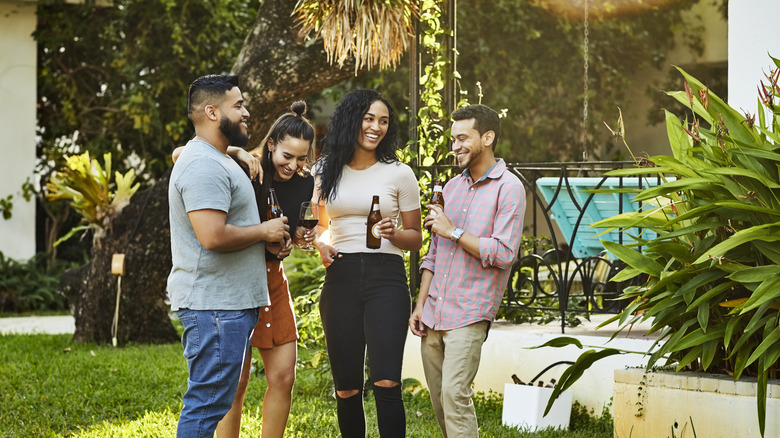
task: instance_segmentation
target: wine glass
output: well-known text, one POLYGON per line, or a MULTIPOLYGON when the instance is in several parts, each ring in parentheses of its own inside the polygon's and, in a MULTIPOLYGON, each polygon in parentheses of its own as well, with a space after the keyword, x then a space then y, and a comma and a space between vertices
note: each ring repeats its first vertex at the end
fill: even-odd
MULTIPOLYGON (((316 226, 319 221, 319 207, 317 204, 310 201, 306 201, 301 204, 299 219, 299 224, 307 230, 311 230, 316 226)), ((309 251, 317 248, 308 243, 304 244, 300 249, 309 251)))

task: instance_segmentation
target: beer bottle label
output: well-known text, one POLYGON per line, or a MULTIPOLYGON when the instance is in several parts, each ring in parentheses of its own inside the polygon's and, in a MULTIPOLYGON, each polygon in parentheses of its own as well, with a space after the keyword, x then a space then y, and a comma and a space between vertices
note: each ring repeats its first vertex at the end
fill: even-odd
POLYGON ((371 227, 371 232, 374 237, 378 239, 381 237, 378 234, 378 222, 371 227))

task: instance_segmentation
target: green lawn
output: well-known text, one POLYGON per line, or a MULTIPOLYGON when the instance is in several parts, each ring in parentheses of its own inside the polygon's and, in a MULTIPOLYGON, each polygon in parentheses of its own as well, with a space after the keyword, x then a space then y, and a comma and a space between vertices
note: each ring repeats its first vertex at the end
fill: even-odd
MULTIPOLYGON (((114 348, 107 346, 71 344, 71 335, 0 335, 0 437, 174 437, 182 394, 186 388, 186 364, 179 344, 114 348)), ((301 367, 298 374, 287 437, 339 437, 329 374, 301 367)), ((606 438, 612 436, 612 421, 608 414, 595 419, 575 405, 571 429, 567 431, 526 432, 501 426, 501 396, 496 394, 480 394, 476 402, 482 437, 533 437, 606 438)), ((432 437, 441 436, 425 390, 405 391, 408 428, 409 437, 432 437)), ((261 408, 265 382, 262 377, 253 376, 246 399, 243 436, 259 438, 261 427, 261 408)), ((369 395, 366 404, 370 437, 377 437, 373 401, 369 395)))

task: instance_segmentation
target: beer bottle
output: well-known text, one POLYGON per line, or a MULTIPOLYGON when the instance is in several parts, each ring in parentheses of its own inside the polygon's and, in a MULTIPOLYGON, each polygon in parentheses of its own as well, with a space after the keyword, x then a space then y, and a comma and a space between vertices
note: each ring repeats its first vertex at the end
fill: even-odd
MULTIPOLYGON (((435 182, 429 204, 432 205, 437 205, 444 209, 444 200, 442 187, 441 180, 437 179, 435 182)), ((430 226, 426 226, 426 229, 430 230, 430 226)), ((430 209, 429 214, 434 213, 430 209)), ((435 217, 435 214, 430 215, 435 217)))
POLYGON ((277 197, 273 188, 269 188, 268 196, 267 201, 267 214, 268 220, 279 218, 283 216, 283 212, 279 204, 277 197))
POLYGON ((434 205, 439 205, 443 209, 445 204, 444 200, 441 180, 437 179, 435 183, 429 204, 434 205))
POLYGON ((520 385, 525 385, 525 384, 516 374, 512 374, 511 377, 514 383, 520 385))
POLYGON ((369 214, 367 218, 366 246, 371 249, 378 249, 381 245, 381 239, 378 234, 377 225, 382 219, 379 204, 379 196, 374 194, 369 214))

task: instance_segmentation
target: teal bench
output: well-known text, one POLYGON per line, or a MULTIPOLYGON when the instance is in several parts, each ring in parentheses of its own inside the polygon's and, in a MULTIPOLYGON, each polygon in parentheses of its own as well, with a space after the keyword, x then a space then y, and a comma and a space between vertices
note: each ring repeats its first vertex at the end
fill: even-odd
MULTIPOLYGON (((584 190, 593 190, 604 179, 599 189, 612 189, 625 188, 636 189, 643 188, 657 185, 655 178, 643 179, 632 177, 619 178, 611 177, 605 179, 600 177, 572 177, 568 178, 550 177, 543 177, 536 180, 536 185, 546 203, 551 218, 555 221, 575 258, 582 258, 601 255, 604 250, 601 240, 608 240, 613 242, 626 244, 634 242, 632 238, 624 233, 621 240, 620 233, 616 230, 597 236, 603 229, 592 228, 590 224, 624 212, 637 211, 641 204, 631 201, 636 193, 583 193, 584 190)), ((648 239, 656 237, 655 232, 647 231, 641 237, 648 239)), ((627 233, 636 235, 642 230, 632 229, 627 233)))

